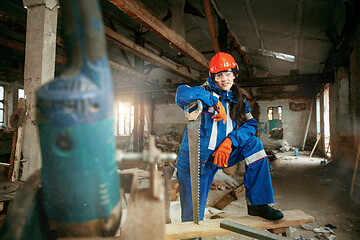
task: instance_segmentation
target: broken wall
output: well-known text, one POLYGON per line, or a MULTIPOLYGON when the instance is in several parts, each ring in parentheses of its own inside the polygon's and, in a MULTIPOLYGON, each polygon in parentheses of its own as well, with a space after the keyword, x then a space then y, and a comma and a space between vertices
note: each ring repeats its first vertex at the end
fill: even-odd
MULTIPOLYGON (((285 100, 263 101, 258 101, 260 114, 259 115, 259 132, 260 138, 265 148, 280 148, 281 145, 281 139, 273 139, 269 137, 270 122, 268 119, 268 114, 267 112, 269 107, 281 107, 282 111, 282 118, 283 138, 282 140, 286 140, 290 146, 300 148, 302 147, 310 111, 311 103, 311 99, 299 99, 295 100, 291 99, 285 100)), ((310 124, 308 130, 307 145, 313 146, 312 142, 316 143, 315 142, 316 138, 316 112, 315 101, 313 104, 310 124)))
POLYGON ((184 132, 186 127, 186 123, 184 111, 177 105, 175 103, 173 104, 159 104, 155 105, 154 114, 154 118, 153 127, 152 131, 157 135, 159 135, 170 132, 176 132, 182 135, 183 135, 184 132))
POLYGON ((359 122, 360 108, 360 41, 360 26, 358 26, 356 31, 352 36, 350 43, 352 50, 349 57, 349 67, 340 67, 336 69, 335 83, 330 86, 330 122, 331 140, 330 144, 332 157, 342 168, 347 169, 352 172, 355 165, 356 154, 359 146, 357 142, 359 138, 360 126, 359 122))

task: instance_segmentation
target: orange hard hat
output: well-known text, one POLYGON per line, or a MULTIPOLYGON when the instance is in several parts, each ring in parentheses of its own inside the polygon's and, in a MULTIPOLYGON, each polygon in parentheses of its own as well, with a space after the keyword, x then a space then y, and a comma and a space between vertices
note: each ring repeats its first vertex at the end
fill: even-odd
POLYGON ((238 66, 234 59, 230 54, 222 52, 218 52, 210 61, 209 69, 209 73, 211 74, 224 71, 238 66))

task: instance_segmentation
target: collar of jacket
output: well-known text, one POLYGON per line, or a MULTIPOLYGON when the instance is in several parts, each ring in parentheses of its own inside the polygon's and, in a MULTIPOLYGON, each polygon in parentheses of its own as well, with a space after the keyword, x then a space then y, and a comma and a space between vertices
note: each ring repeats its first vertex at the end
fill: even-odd
POLYGON ((207 91, 208 90, 214 92, 218 95, 220 100, 229 100, 230 102, 237 103, 237 101, 232 91, 226 91, 222 90, 216 86, 215 82, 211 79, 213 78, 208 77, 206 83, 204 84, 207 91))

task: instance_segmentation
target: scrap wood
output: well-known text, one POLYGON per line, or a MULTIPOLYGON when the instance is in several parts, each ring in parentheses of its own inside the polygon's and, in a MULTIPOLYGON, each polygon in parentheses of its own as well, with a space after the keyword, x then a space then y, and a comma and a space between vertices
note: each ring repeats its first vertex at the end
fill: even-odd
POLYGON ((215 203, 214 207, 220 210, 222 210, 233 201, 238 199, 240 195, 240 194, 244 189, 244 184, 241 184, 240 186, 234 189, 227 194, 222 197, 219 201, 215 203))
POLYGON ((130 168, 132 169, 127 169, 121 170, 121 173, 136 173, 136 174, 138 178, 138 180, 145 179, 143 178, 148 178, 150 177, 150 173, 147 171, 136 168, 130 168))
POLYGON ((215 188, 221 190, 225 190, 227 186, 223 183, 222 182, 214 181, 213 180, 212 184, 215 188))
POLYGON ((275 153, 271 150, 270 149, 266 149, 265 151, 269 160, 269 161, 273 161, 277 160, 277 157, 275 153))
POLYGON ((223 172, 223 170, 220 170, 215 174, 214 181, 223 182, 224 184, 229 186, 229 188, 236 187, 238 187, 240 185, 235 179, 223 172))

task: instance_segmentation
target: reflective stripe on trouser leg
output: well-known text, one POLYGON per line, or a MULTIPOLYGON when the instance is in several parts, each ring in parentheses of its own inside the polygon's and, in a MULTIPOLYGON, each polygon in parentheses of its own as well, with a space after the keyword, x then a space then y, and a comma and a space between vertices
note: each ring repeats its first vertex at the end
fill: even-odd
POLYGON ((245 170, 244 183, 246 190, 246 199, 249 205, 257 205, 273 203, 274 199, 270 173, 268 160, 264 151, 263 146, 261 142, 257 137, 253 136, 248 139, 244 145, 240 148, 234 149, 230 156, 228 165, 229 167, 245 159, 246 159, 245 170))
MULTIPOLYGON (((181 208, 181 216, 182 222, 193 221, 193 216, 191 190, 191 185, 190 174, 177 170, 177 177, 179 184, 179 188, 181 208)), ((206 175, 202 175, 200 178, 200 190, 199 195, 200 199, 199 204, 200 211, 199 212, 199 220, 203 220, 204 216, 204 213, 208 195, 213 179, 215 175, 216 171, 212 174, 206 175)))

